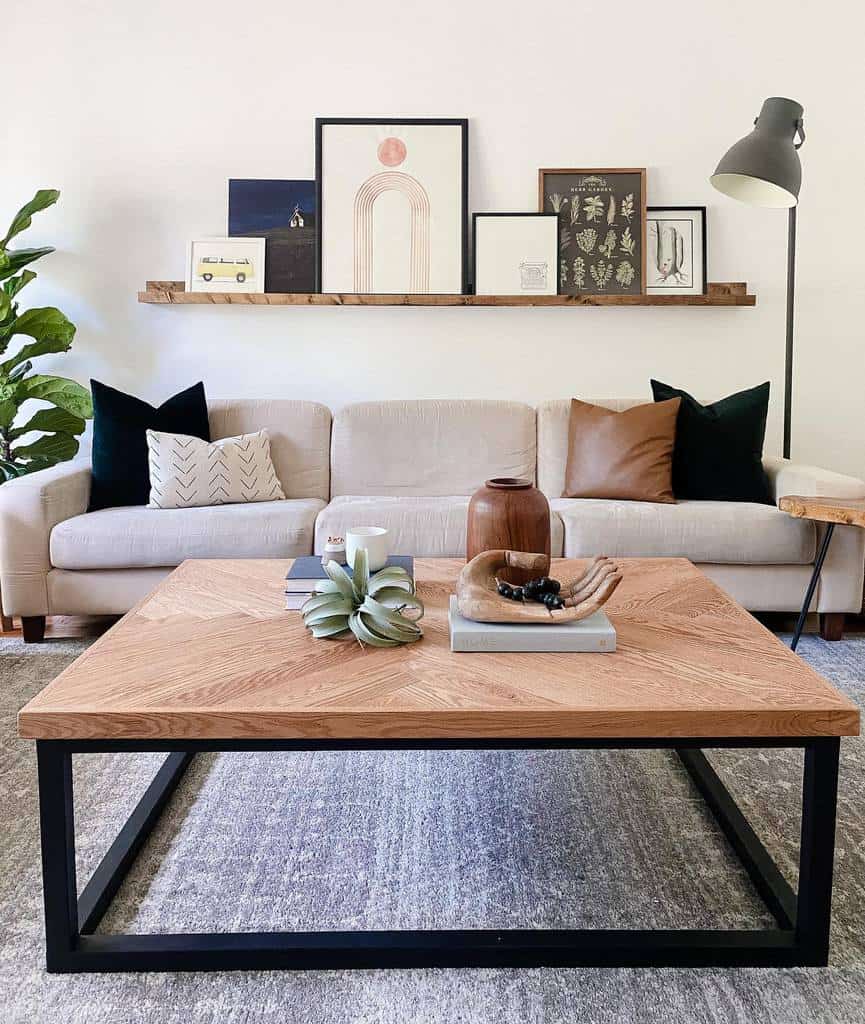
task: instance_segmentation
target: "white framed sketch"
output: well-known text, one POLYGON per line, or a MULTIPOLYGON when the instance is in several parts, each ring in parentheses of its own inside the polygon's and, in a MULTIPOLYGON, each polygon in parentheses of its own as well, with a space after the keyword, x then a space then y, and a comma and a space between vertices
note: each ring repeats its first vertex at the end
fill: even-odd
POLYGON ((684 207, 647 207, 647 294, 696 295, 705 294, 707 285, 706 252, 706 207, 702 206, 684 207))
POLYGON ((467 224, 468 126, 467 119, 343 118, 316 118, 317 256, 317 284, 321 292, 393 294, 463 293, 466 285, 467 224))
POLYGON ((265 238, 209 237, 190 241, 188 246, 186 273, 186 290, 190 292, 264 293, 265 271, 265 238))
POLYGON ((530 296, 558 294, 560 274, 560 257, 558 217, 556 213, 474 213, 473 217, 474 293, 478 295, 523 295, 530 296))

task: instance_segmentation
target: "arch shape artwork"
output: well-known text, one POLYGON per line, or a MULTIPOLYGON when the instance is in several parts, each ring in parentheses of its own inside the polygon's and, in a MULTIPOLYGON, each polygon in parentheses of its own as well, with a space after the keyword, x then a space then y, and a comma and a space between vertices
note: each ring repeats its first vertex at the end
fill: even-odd
POLYGON ((369 292, 373 291, 373 218, 376 199, 384 192, 397 191, 408 199, 410 220, 410 248, 409 291, 416 294, 429 292, 430 258, 430 204, 428 194, 421 184, 412 176, 399 171, 383 171, 373 175, 360 186, 355 196, 354 207, 354 256, 353 279, 355 292, 369 292))

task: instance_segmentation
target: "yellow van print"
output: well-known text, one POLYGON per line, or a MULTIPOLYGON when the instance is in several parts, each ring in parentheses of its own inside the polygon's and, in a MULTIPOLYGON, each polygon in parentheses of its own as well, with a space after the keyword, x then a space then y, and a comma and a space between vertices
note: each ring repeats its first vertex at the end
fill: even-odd
POLYGON ((254 262, 248 258, 225 258, 213 256, 200 258, 197 264, 196 271, 197 276, 208 282, 214 279, 232 279, 240 283, 254 279, 255 275, 254 262))

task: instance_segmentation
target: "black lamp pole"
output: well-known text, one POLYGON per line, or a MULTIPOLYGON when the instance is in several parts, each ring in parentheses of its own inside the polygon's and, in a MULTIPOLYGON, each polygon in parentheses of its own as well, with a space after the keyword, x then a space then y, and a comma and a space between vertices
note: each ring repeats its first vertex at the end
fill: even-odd
POLYGON ((727 151, 710 180, 714 187, 725 194, 751 205, 778 208, 788 208, 788 237, 783 452, 785 458, 790 458, 794 339, 795 260, 797 218, 796 212, 801 182, 801 167, 798 151, 804 141, 803 107, 796 101, 780 97, 766 99, 752 131, 727 151))

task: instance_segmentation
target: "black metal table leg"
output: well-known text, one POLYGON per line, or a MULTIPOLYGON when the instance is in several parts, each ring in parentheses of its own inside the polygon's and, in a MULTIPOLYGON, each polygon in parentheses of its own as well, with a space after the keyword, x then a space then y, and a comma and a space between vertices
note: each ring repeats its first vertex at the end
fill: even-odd
POLYGON ((834 530, 835 523, 828 523, 818 554, 797 623, 791 644, 791 650, 796 650, 805 622, 822 569, 834 530))
POLYGON ((828 961, 833 867, 835 839, 838 770, 840 742, 838 738, 815 739, 806 747, 804 765, 799 884, 796 930, 796 941, 802 951, 802 963, 811 966, 825 966, 828 961))
POLYGON ((78 939, 78 912, 74 836, 72 767, 71 754, 63 744, 50 741, 38 741, 37 754, 46 944, 46 965, 50 972, 68 970, 78 939))

